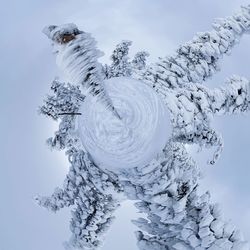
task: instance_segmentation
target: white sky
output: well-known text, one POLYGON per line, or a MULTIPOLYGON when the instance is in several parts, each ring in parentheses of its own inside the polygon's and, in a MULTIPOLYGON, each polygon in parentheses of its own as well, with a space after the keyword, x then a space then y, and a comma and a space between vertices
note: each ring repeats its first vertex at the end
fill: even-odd
MULTIPOLYGON (((68 239, 70 234, 68 227, 70 216, 69 210, 65 209, 56 214, 52 214, 36 206, 32 201, 32 197, 37 194, 50 194, 56 186, 60 186, 67 172, 67 164, 63 153, 50 152, 45 145, 45 139, 51 135, 56 126, 53 122, 37 115, 37 108, 42 102, 43 96, 48 92, 50 83, 58 73, 55 63, 55 59, 51 52, 49 41, 41 32, 44 26, 50 24, 59 24, 67 22, 74 22, 82 29, 92 33, 97 40, 99 48, 107 54, 102 60, 106 62, 116 43, 123 39, 129 39, 134 41, 132 52, 146 48, 151 54, 150 60, 154 61, 160 56, 171 54, 178 45, 190 39, 196 32, 210 29, 212 20, 217 17, 223 17, 232 13, 241 5, 249 2, 241 0, 191 0, 187 1, 157 0, 126 0, 122 1, 112 0, 56 0, 52 1, 44 0, 25 0, 21 1, 13 0, 1 4, 1 21, 2 33, 0 42, 1 54, 0 68, 2 87, 0 102, 1 129, 0 200, 0 250, 61 250, 63 241, 68 239)), ((218 164, 214 167, 205 166, 206 152, 197 156, 198 161, 202 164, 206 176, 202 183, 205 190, 210 189, 214 200, 220 202, 226 218, 230 218, 242 231, 247 239, 250 239, 250 197, 249 193, 250 187, 249 181, 250 175, 249 157, 250 149, 250 119, 248 114, 244 116, 224 117, 215 120, 215 126, 222 133, 225 143, 223 154, 218 164)), ((136 211, 130 203, 126 203, 118 212, 117 219, 108 235, 104 250, 137 250, 133 233, 135 229, 128 220, 136 217, 136 211)), ((222 63, 222 71, 208 83, 213 87, 223 83, 224 79, 232 74, 239 74, 250 78, 249 66, 250 62, 250 37, 244 37, 240 45, 233 51, 232 56, 224 59, 222 63)))

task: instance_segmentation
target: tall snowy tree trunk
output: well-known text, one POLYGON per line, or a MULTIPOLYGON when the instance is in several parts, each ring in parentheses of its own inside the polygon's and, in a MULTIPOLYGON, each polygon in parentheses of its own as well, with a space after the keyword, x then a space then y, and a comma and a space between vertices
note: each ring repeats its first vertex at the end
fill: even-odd
POLYGON ((66 24, 61 26, 49 26, 44 29, 44 33, 53 41, 57 56, 57 61, 58 65, 61 69, 66 75, 69 79, 71 83, 83 86, 83 94, 85 95, 90 94, 98 99, 102 103, 118 117, 120 118, 113 105, 111 100, 108 95, 103 84, 103 80, 105 77, 103 74, 102 65, 98 62, 98 58, 104 54, 96 48, 96 42, 92 36, 88 33, 81 31, 73 24, 66 24))
POLYGON ((219 62, 223 55, 230 53, 235 44, 237 44, 241 36, 245 33, 249 33, 250 29, 250 5, 242 7, 241 11, 227 18, 217 20, 213 25, 213 30, 209 32, 198 33, 191 41, 184 44, 178 49, 175 55, 169 57, 165 57, 161 59, 154 65, 150 67, 144 72, 144 76, 140 78, 152 84, 156 91, 164 89, 179 87, 184 87, 190 83, 201 83, 211 76, 220 69, 219 62))
POLYGON ((70 241, 66 245, 68 248, 75 247, 80 249, 93 250, 102 245, 105 233, 109 228, 114 218, 113 214, 116 208, 120 206, 121 197, 122 190, 116 179, 115 175, 107 174, 92 163, 84 152, 80 150, 74 151, 68 155, 72 165, 68 174, 64 182, 64 188, 57 188, 53 194, 49 197, 35 197, 38 204, 54 212, 55 212, 66 206, 73 206, 77 207, 72 210, 72 218, 70 227, 72 234, 70 241))
POLYGON ((210 196, 208 192, 202 195, 198 195, 198 187, 200 175, 199 170, 182 145, 177 143, 170 143, 164 150, 162 156, 156 161, 154 161, 148 166, 129 173, 125 174, 127 180, 123 182, 125 191, 130 199, 141 200, 135 204, 139 211, 147 215, 147 219, 142 218, 133 222, 142 230, 137 232, 138 246, 141 250, 200 250, 204 249, 243 250, 248 250, 249 245, 244 241, 240 233, 231 225, 225 222, 217 205, 212 204, 210 200, 210 196))

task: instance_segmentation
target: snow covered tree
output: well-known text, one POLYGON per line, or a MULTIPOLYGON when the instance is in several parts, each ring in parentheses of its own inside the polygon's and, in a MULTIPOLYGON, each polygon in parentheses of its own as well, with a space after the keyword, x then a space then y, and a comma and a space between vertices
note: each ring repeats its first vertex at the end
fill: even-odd
POLYGON ((165 57, 160 60, 157 64, 152 66, 146 71, 143 79, 148 81, 153 84, 156 89, 182 87, 191 82, 194 83, 200 83, 211 77, 214 73, 220 69, 219 64, 219 59, 225 54, 229 54, 234 46, 234 45, 238 43, 239 39, 244 33, 248 33, 250 28, 249 17, 249 6, 242 7, 241 11, 227 18, 217 19, 213 24, 213 30, 209 32, 198 33, 193 39, 181 46, 173 56, 165 57))
POLYGON ((53 80, 51 87, 51 90, 54 92, 53 95, 48 95, 44 101, 44 105, 40 107, 39 112, 40 113, 55 120, 60 120, 59 130, 55 132, 55 136, 48 139, 47 142, 52 148, 65 149, 67 145, 74 145, 78 139, 74 137, 75 123, 75 119, 77 115, 81 115, 78 112, 80 105, 84 100, 84 96, 81 93, 79 87, 68 84, 62 83, 57 80, 53 80))
MULTIPOLYGON (((250 5, 242 8, 240 12, 228 18, 217 20, 212 31, 197 34, 194 39, 180 47, 173 56, 162 58, 155 64, 145 67, 146 54, 137 54, 132 62, 128 62, 128 49, 132 42, 126 41, 117 46, 112 56, 112 66, 101 67, 97 60, 99 53, 93 44, 93 39, 73 25, 49 26, 46 30, 47 35, 54 41, 58 53, 57 58, 62 69, 70 74, 72 83, 79 84, 88 90, 82 93, 74 86, 61 84, 57 82, 52 85, 55 95, 47 98, 40 112, 55 119, 62 118, 59 128, 59 138, 50 141, 53 146, 59 144, 60 149, 66 149, 71 166, 63 188, 57 188, 51 197, 36 197, 37 203, 55 212, 66 206, 74 206, 71 224, 72 237, 66 246, 93 250, 101 245, 103 233, 107 230, 113 219, 113 213, 124 198, 136 200, 136 206, 140 212, 146 213, 147 219, 141 218, 133 222, 141 229, 136 233, 140 250, 215 250, 219 249, 230 250, 249 250, 249 246, 235 227, 225 221, 217 204, 211 203, 209 191, 203 194, 199 191, 200 179, 200 170, 185 148, 186 144, 197 144, 208 147, 216 147, 213 158, 209 160, 210 164, 215 164, 223 148, 222 136, 210 125, 215 115, 242 113, 250 110, 250 80, 235 75, 227 80, 227 85, 212 90, 201 84, 219 70, 219 61, 224 54, 228 54, 242 34, 250 32, 250 5), (95 162, 96 150, 105 158, 108 151, 118 158, 116 162, 136 162, 143 155, 145 142, 158 146, 157 142, 164 134, 144 133, 147 124, 153 124, 150 129, 159 128, 152 122, 166 118, 159 115, 160 102, 153 94, 153 89, 160 95, 169 112, 172 130, 164 145, 155 157, 144 164, 126 168, 109 168, 95 162), (121 119, 113 119, 101 109, 98 114, 96 110, 97 105, 83 105, 91 102, 90 94, 112 109, 114 115, 118 109, 121 119), (112 83, 111 79, 103 81, 105 74, 107 78, 117 77, 114 82, 123 83, 112 88, 120 95, 109 96, 105 88, 112 83), (145 89, 135 88, 133 84, 135 80, 128 80, 134 69, 133 76, 147 83, 143 85, 145 89), (80 111, 86 112, 87 116, 77 120, 75 115, 64 113, 76 113, 80 111), (79 127, 78 132, 74 129, 81 119, 88 128, 79 127), (89 150, 85 150, 88 142, 92 145, 89 150), (148 83, 153 87, 148 91, 148 83), (129 150, 123 150, 124 144, 129 150), (115 102, 113 107, 112 97, 115 102)), ((111 160, 110 164, 116 165, 111 160)))
POLYGON ((120 76, 129 77, 133 77, 134 74, 140 74, 140 72, 146 68, 146 60, 149 55, 149 53, 145 51, 141 51, 136 53, 132 61, 129 60, 129 48, 132 44, 132 42, 130 41, 123 41, 117 45, 110 58, 111 58, 111 65, 104 64, 103 69, 103 75, 104 73, 106 79, 108 79, 114 77, 122 77, 120 76))
POLYGON ((146 65, 146 60, 149 55, 149 53, 145 51, 141 51, 136 53, 133 60, 132 61, 133 69, 135 69, 140 70, 145 69, 146 65))
POLYGON ((39 112, 40 113, 49 117, 53 118, 54 120, 58 120, 59 117, 65 114, 70 114, 75 115, 79 109, 80 103, 84 100, 84 96, 82 95, 80 90, 79 87, 70 84, 60 83, 57 79, 53 81, 51 85, 51 89, 54 93, 54 95, 48 95, 44 101, 44 105, 40 107, 39 112))
MULTIPOLYGON (((228 80, 228 86, 212 90, 199 84, 219 70, 218 63, 222 55, 229 52, 242 34, 250 31, 250 6, 246 6, 232 17, 222 19, 214 25, 214 31, 199 34, 190 42, 180 47, 174 56, 161 59, 157 64, 148 68, 140 78, 149 82, 164 99, 170 110, 173 126, 173 140, 188 143, 198 143, 202 145, 218 146, 214 156, 210 163, 214 164, 222 149, 222 139, 210 126, 211 118, 216 114, 230 114, 248 111, 250 102, 250 82, 245 78, 234 76, 228 80)), ((146 234, 140 231, 137 234, 139 248, 144 250, 157 249, 249 249, 249 245, 243 239, 240 233, 231 225, 223 221, 222 215, 217 205, 211 204, 208 193, 201 195, 197 194, 199 173, 189 161, 183 160, 187 172, 191 166, 193 178, 190 174, 188 180, 195 180, 196 185, 190 187, 184 178, 185 199, 179 196, 178 190, 183 190, 177 185, 182 179, 180 172, 181 167, 176 162, 169 163, 169 170, 176 165, 178 174, 171 173, 168 177, 169 182, 176 175, 176 179, 169 183, 165 181, 159 192, 150 196, 150 191, 155 190, 155 186, 160 185, 161 177, 151 184, 154 188, 146 186, 150 183, 144 172, 140 175, 147 180, 145 187, 137 183, 132 183, 141 178, 132 178, 129 193, 134 185, 136 199, 144 200, 137 205, 141 211, 148 213, 148 220, 141 219, 135 222, 146 234)), ((174 152, 169 151, 170 155, 166 157, 166 162, 173 157, 175 161, 174 152)), ((178 153, 179 158, 184 151, 178 153)), ((180 150, 181 144, 176 148, 180 150)), ((160 174, 165 172, 157 170, 160 174)), ((150 172, 150 176, 155 176, 150 172)), ((127 182, 125 186, 129 186, 127 182)))
POLYGON ((52 82, 51 89, 54 92, 53 95, 48 95, 44 101, 44 105, 40 107, 38 112, 59 122, 59 130, 55 132, 55 136, 48 139, 47 142, 50 147, 60 150, 65 149, 71 166, 68 174, 64 182, 63 188, 56 188, 53 194, 49 197, 44 197, 38 196, 35 198, 38 204, 54 212, 56 212, 62 208, 74 205, 77 207, 72 211, 72 219, 70 227, 72 232, 72 236, 69 242, 64 244, 67 247, 71 246, 83 249, 94 249, 103 243, 101 240, 104 234, 113 220, 113 213, 120 203, 121 198, 119 195, 121 188, 117 181, 117 177, 113 174, 106 174, 97 167, 94 163, 89 160, 89 156, 82 150, 76 132, 75 122, 77 115, 83 115, 79 112, 79 108, 85 97, 78 86, 62 83, 57 80, 52 82))
POLYGON ((108 78, 114 77, 127 76, 131 76, 131 64, 129 61, 128 52, 129 54, 129 48, 132 44, 132 42, 130 41, 125 40, 123 41, 117 45, 111 56, 111 60, 112 62, 109 69, 108 78))
POLYGON ((138 248, 144 250, 162 250, 169 249, 174 250, 215 249, 227 249, 248 250, 249 246, 240 233, 234 226, 224 220, 221 212, 217 204, 211 203, 209 192, 200 195, 198 191, 198 182, 200 175, 200 171, 186 151, 185 147, 181 144, 173 142, 169 142, 162 154, 158 159, 154 159, 148 166, 137 168, 135 172, 126 173, 127 180, 123 182, 124 189, 129 199, 139 200, 136 205, 140 212, 147 214, 147 219, 141 218, 133 222, 142 230, 136 233, 138 241, 138 248))
POLYGON ((102 239, 105 232, 106 232, 114 218, 113 213, 120 203, 122 190, 114 174, 107 174, 94 164, 90 160, 89 156, 83 151, 79 149, 70 149, 67 153, 71 166, 64 182, 63 188, 56 188, 53 194, 49 197, 44 197, 38 196, 35 198, 38 204, 54 212, 59 210, 64 207, 68 207, 74 205, 76 208, 72 210, 72 218, 70 227, 72 234, 70 241, 65 245, 76 247, 80 249, 95 249, 102 244, 102 239))

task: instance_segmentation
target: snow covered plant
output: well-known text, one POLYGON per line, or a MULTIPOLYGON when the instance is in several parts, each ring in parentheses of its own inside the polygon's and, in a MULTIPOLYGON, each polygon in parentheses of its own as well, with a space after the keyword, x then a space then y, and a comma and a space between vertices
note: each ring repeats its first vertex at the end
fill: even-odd
POLYGON ((68 156, 70 167, 62 188, 57 188, 50 197, 36 197, 38 204, 55 212, 66 206, 73 206, 71 224, 72 238, 64 245, 69 249, 96 249, 102 244, 104 235, 114 218, 113 213, 124 199, 133 199, 139 211, 146 214, 146 218, 140 218, 134 222, 140 230, 136 233, 139 250, 200 250, 204 249, 249 250, 249 246, 235 227, 224 220, 218 205, 211 202, 209 192, 202 194, 199 189, 200 170, 185 148, 186 144, 197 144, 202 147, 214 147, 214 155, 208 162, 214 165, 222 150, 223 144, 221 136, 210 126, 213 116, 246 112, 250 110, 250 81, 240 76, 232 76, 223 87, 211 89, 201 84, 219 70, 219 62, 223 55, 229 53, 243 34, 250 31, 250 4, 236 14, 228 18, 216 20, 210 32, 199 33, 190 41, 181 46, 172 56, 161 58, 156 64, 146 65, 147 52, 138 52, 131 61, 128 55, 131 41, 122 41, 115 49, 111 57, 112 63, 108 65, 101 65, 97 58, 103 54, 97 50, 95 41, 89 34, 79 30, 74 24, 46 27, 44 32, 52 40, 58 64, 65 74, 70 83, 66 84, 56 80, 52 84, 52 94, 46 98, 40 112, 59 122, 59 128, 54 137, 47 140, 50 146, 65 151, 68 156))

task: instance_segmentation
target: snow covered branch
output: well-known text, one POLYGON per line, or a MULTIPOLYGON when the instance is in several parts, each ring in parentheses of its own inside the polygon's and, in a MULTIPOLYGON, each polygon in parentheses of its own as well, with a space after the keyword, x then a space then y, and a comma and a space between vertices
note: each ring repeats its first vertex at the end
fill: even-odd
POLYGON ((112 62, 109 68, 108 78, 114 77, 127 76, 131 76, 131 64, 129 61, 128 52, 129 54, 129 48, 132 44, 132 42, 130 41, 125 40, 123 41, 117 45, 111 56, 111 60, 112 62))
POLYGON ((112 102, 107 93, 103 85, 103 81, 104 77, 101 64, 98 62, 98 58, 104 54, 96 48, 96 42, 89 34, 79 30, 74 24, 67 24, 59 26, 49 26, 44 29, 44 33, 53 41, 54 48, 57 54, 57 62, 59 66, 62 70, 67 76, 72 84, 81 85, 83 88, 83 94, 86 95, 89 93, 94 96, 110 110, 117 116, 119 117, 113 106, 112 102))
POLYGON ((69 84, 62 83, 57 80, 54 80, 51 85, 51 90, 53 91, 53 95, 48 95, 44 101, 44 105, 42 105, 39 109, 39 113, 52 118, 52 119, 57 120, 60 116, 61 113, 76 113, 78 110, 81 102, 83 102, 84 98, 84 97, 81 93, 79 87, 69 84))
POLYGON ((44 101, 44 105, 40 106, 39 113, 51 118, 56 121, 60 120, 59 126, 59 130, 55 132, 55 136, 53 138, 49 138, 47 141, 50 147, 60 149, 65 149, 66 147, 70 148, 78 140, 75 136, 75 123, 76 115, 82 102, 83 102, 85 97, 81 93, 79 87, 69 84, 60 83, 58 80, 53 80, 51 87, 52 92, 53 90, 53 95, 48 95, 44 101))
POLYGON ((142 71, 146 68, 146 60, 149 55, 149 53, 145 51, 140 51, 136 53, 132 61, 129 60, 129 48, 132 44, 132 42, 130 41, 125 40, 123 41, 117 45, 111 56, 111 64, 110 66, 106 64, 103 67, 103 71, 107 79, 114 77, 130 77, 136 75, 140 75, 142 71))
POLYGON ((203 146, 210 147, 215 146, 216 148, 213 158, 209 163, 214 164, 221 154, 223 147, 223 141, 221 135, 211 127, 211 120, 215 114, 234 114, 249 111, 250 95, 250 82, 243 77, 233 76, 228 81, 226 87, 211 89, 203 85, 191 83, 184 87, 172 89, 161 88, 157 91, 162 97, 166 104, 170 113, 173 129, 173 138, 177 141, 190 144, 194 143, 203 146))
POLYGON ((250 81, 245 78, 237 76, 234 76, 230 78, 226 81, 227 86, 216 89, 211 91, 210 98, 209 97, 211 108, 213 113, 222 115, 223 114, 235 114, 244 112, 249 111, 250 107, 250 81))
POLYGON ((222 138, 218 133, 211 128, 211 120, 216 113, 220 115, 225 114, 234 114, 249 111, 250 105, 250 82, 242 77, 234 76, 229 78, 225 87, 223 87, 212 89, 200 84, 189 84, 185 89, 181 88, 170 91, 167 94, 163 92, 159 92, 163 97, 169 109, 173 126, 173 137, 178 141, 191 144, 192 143, 196 143, 200 145, 212 146, 216 146, 218 147, 215 153, 214 158, 211 163, 213 163, 218 158, 223 146, 222 138))
POLYGON ((69 172, 65 180, 63 189, 57 187, 51 197, 35 197, 38 204, 54 212, 66 206, 70 206, 75 205, 76 207, 72 212, 71 228, 72 236, 68 244, 69 245, 83 249, 94 249, 101 244, 105 232, 106 232, 114 218, 113 213, 120 203, 123 191, 117 181, 117 177, 113 174, 106 174, 91 162, 87 154, 80 150, 70 150, 68 154, 71 165, 69 172))
POLYGON ((142 70, 146 68, 146 62, 147 58, 149 55, 149 53, 145 51, 139 51, 141 52, 137 52, 134 57, 132 61, 133 68, 137 70, 142 70))

